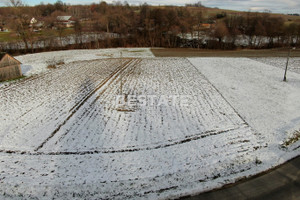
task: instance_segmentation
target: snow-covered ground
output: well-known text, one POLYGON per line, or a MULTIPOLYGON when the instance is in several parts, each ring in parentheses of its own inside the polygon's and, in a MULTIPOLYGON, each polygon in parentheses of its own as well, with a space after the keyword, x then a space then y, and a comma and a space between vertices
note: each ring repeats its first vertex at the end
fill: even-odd
MULTIPOLYGON (((278 67, 282 69, 284 69, 286 68, 287 58, 281 57, 263 57, 259 58, 251 58, 254 60, 270 65, 278 67)), ((290 57, 288 67, 289 70, 298 73, 300 73, 300 58, 298 57, 290 57)))
POLYGON ((34 74, 38 74, 50 70, 46 67, 50 64, 62 61, 62 62, 67 63, 78 61, 98 59, 105 58, 109 58, 130 57, 154 57, 154 56, 149 48, 114 48, 110 49, 106 49, 86 50, 78 50, 56 51, 39 53, 33 54, 29 54, 21 56, 14 57, 24 64, 22 66, 22 71, 25 76, 29 76, 34 74))
POLYGON ((300 130, 300 78, 299 74, 289 71, 287 78, 288 82, 283 82, 284 69, 265 64, 246 58, 190 58, 190 60, 201 72, 218 90, 252 128, 263 135, 265 140, 270 146, 266 149, 266 153, 260 154, 261 159, 276 165, 276 163, 284 161, 294 156, 299 155, 300 145, 299 141, 287 147, 287 151, 279 149, 283 143, 289 140, 296 132, 300 130))
MULTIPOLYGON (((0 197, 16 199, 22 198, 107 199, 164 199, 202 192, 233 182, 242 177, 249 176, 268 169, 300 154, 299 141, 286 146, 281 145, 300 128, 299 100, 300 92, 300 76, 290 71, 287 83, 281 81, 283 73, 282 69, 244 58, 153 58, 149 49, 123 49, 123 59, 110 59, 119 56, 118 50, 108 50, 112 56, 102 55, 104 59, 98 59, 98 53, 89 54, 82 50, 77 53, 60 52, 59 56, 64 56, 65 64, 57 68, 30 78, 4 85, 0 89, 0 185, 0 197), (121 94, 131 95, 144 98, 146 104, 142 104, 140 99, 131 99, 134 105, 126 106, 117 105, 116 98, 121 94), (178 101, 182 96, 186 103, 178 101), (141 56, 150 58, 131 58, 141 56)), ((34 61, 34 55, 29 55, 36 64, 41 61, 34 61)), ((37 60, 43 54, 35 54, 37 60)))

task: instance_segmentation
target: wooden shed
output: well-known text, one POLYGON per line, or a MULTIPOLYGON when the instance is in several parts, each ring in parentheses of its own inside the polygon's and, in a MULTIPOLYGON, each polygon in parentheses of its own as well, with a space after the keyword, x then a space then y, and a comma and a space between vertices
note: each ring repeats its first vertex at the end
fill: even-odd
POLYGON ((0 51, 0 81, 4 81, 6 80, 13 79, 17 78, 22 77, 21 64, 21 62, 17 60, 8 54, 6 53, 1 53, 0 51))

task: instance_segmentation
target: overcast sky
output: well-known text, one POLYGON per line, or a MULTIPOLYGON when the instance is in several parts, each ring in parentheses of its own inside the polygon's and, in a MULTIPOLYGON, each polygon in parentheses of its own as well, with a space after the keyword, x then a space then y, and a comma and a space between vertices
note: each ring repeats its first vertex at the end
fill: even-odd
MULTIPOLYGON (((272 12, 287 13, 300 13, 300 0, 202 0, 202 5, 209 7, 216 7, 224 9, 239 10, 246 11, 250 10, 255 11, 271 10, 272 12)), ((141 4, 145 2, 152 5, 184 5, 187 3, 194 3, 199 0, 148 0, 150 1, 142 0, 127 0, 128 3, 137 5, 141 4)), ((74 4, 84 4, 97 3, 102 0, 61 0, 65 3, 74 4)), ((36 5, 42 2, 46 4, 47 3, 53 3, 57 0, 22 0, 28 5, 36 5)), ((4 0, 1 0, 0 5, 5 5, 4 0)), ((111 3, 114 1, 108 0, 105 2, 111 3)), ((125 0, 121 0, 122 3, 125 0)))

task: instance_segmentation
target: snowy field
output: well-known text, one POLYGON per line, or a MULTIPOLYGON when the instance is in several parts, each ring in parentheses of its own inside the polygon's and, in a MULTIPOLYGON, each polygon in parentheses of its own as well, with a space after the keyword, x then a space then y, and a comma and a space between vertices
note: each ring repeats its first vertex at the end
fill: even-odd
POLYGON ((285 145, 293 138, 299 137, 300 127, 300 77, 298 73, 289 71, 287 77, 288 82, 283 82, 284 69, 270 65, 265 64, 246 58, 190 58, 190 60, 197 68, 217 89, 224 97, 236 110, 240 115, 256 132, 261 133, 264 137, 264 141, 268 143, 268 148, 264 149, 268 152, 262 153, 259 158, 274 166, 290 158, 300 154, 300 142, 298 141, 285 145))
POLYGON ((67 64, 68 63, 76 61, 80 61, 97 59, 106 58, 120 58, 121 56, 126 57, 154 57, 150 49, 148 48, 114 48, 110 49, 106 49, 86 50, 78 50, 56 51, 48 52, 33 54, 29 54, 21 56, 14 57, 24 64, 22 66, 22 71, 25 76, 35 75, 43 72, 50 71, 47 67, 49 63, 58 62, 62 61, 67 64))
MULTIPOLYGON (((281 57, 272 57, 266 58, 267 57, 263 58, 254 58, 252 59, 269 65, 270 65, 283 69, 285 69, 287 60, 287 58, 281 57)), ((288 68, 289 70, 300 74, 300 58, 298 57, 290 57, 289 62, 288 68)))
MULTIPOLYGON (((0 197, 16 199, 25 198, 47 199, 51 198, 76 199, 163 199, 198 193, 209 190, 268 169, 300 154, 300 141, 286 143, 300 128, 299 100, 300 92, 300 75, 290 71, 287 84, 281 81, 283 73, 282 69, 245 58, 154 58, 149 49, 123 49, 123 59, 118 58, 118 50, 111 50, 111 56, 97 57, 98 53, 79 53, 74 58, 67 52, 61 52, 66 64, 32 77, 0 86, 0 170, 0 197), (119 105, 116 99, 121 94, 125 94, 130 105, 119 105), (89 59, 82 55, 91 55, 89 59)), ((24 64, 34 65, 34 55, 28 55, 24 64)))

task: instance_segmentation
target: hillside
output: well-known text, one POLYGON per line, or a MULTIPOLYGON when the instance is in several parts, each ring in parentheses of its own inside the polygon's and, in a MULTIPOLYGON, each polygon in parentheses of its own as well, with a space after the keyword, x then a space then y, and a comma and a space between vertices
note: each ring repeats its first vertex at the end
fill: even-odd
POLYGON ((108 4, 104 2, 88 5, 67 5, 61 2, 53 4, 42 4, 32 7, 24 6, 0 8, 0 28, 7 31, 0 34, 0 50, 15 53, 22 53, 69 49, 89 49, 113 47, 166 47, 170 48, 181 47, 230 50, 241 48, 252 48, 256 49, 286 47, 291 46, 295 47, 300 46, 300 16, 266 13, 243 12, 213 8, 185 6, 152 6, 145 4, 138 6, 132 6, 120 3, 108 4), (66 17, 66 21, 60 21, 66 17))

